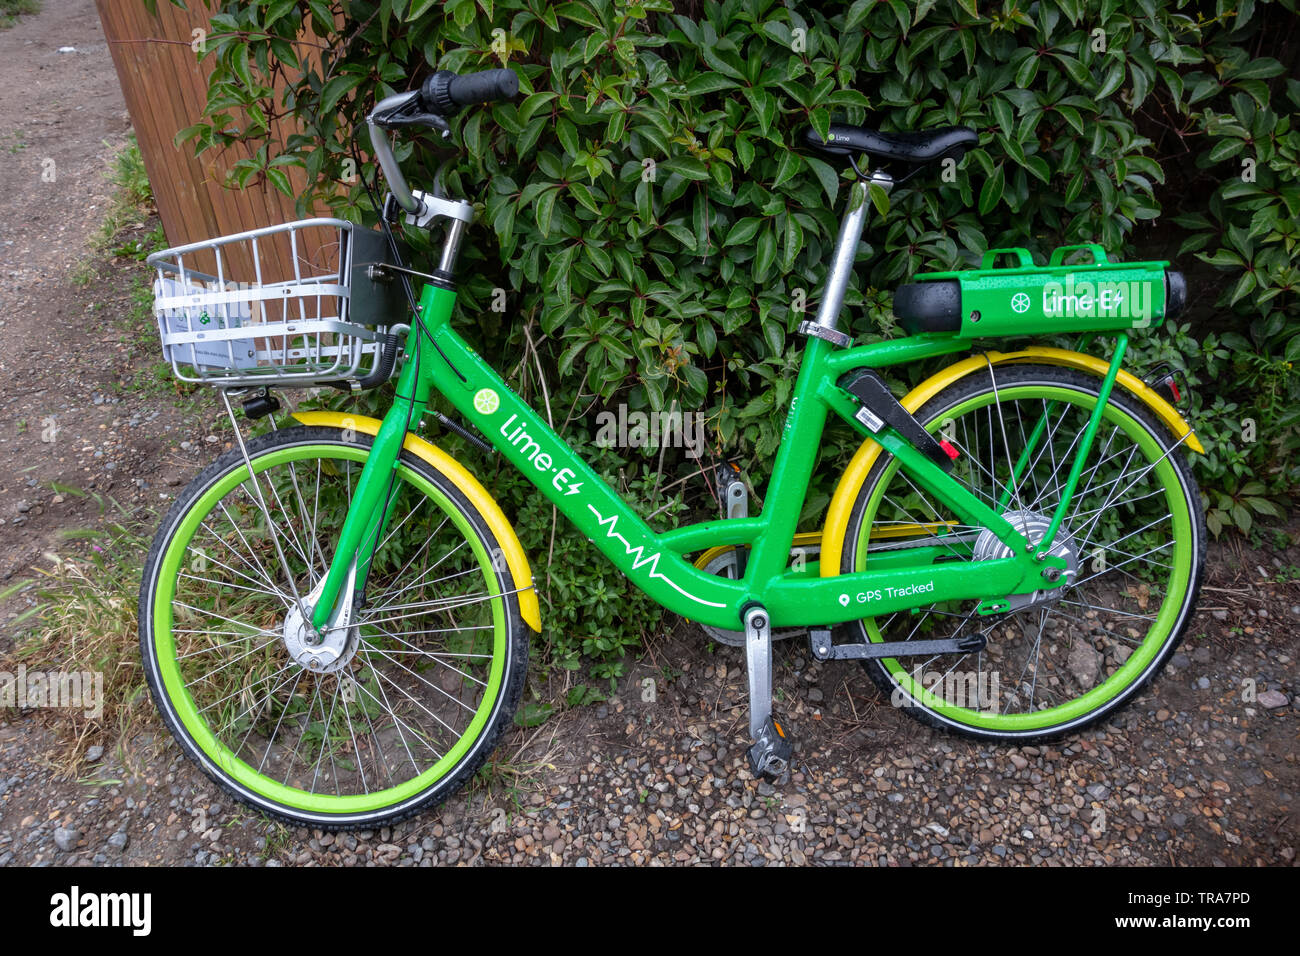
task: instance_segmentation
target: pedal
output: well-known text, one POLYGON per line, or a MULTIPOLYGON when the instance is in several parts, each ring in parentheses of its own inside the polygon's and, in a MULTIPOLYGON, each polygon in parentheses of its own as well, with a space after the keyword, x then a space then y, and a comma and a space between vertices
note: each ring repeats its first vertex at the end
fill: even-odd
POLYGON ((788 771, 792 755, 792 745, 779 722, 769 714, 748 753, 751 768, 755 776, 779 777, 788 771))

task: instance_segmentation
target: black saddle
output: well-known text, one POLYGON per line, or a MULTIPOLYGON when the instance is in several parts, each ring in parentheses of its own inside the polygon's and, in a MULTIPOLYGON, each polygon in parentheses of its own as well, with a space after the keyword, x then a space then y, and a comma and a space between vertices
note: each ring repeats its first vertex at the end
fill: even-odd
POLYGON ((827 155, 841 159, 849 159, 865 153, 878 162, 901 164, 917 168, 946 157, 960 159, 966 151, 978 144, 978 134, 971 128, 959 126, 943 127, 924 131, 882 132, 865 127, 842 124, 831 124, 825 141, 810 127, 805 130, 803 138, 806 145, 827 155))

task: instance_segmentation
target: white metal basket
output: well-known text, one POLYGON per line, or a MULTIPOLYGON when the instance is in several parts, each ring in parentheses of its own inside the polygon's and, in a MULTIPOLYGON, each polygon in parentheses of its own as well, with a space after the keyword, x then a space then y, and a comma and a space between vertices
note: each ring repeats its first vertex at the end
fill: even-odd
POLYGON ((339 219, 315 218, 221 237, 153 253, 147 261, 156 268, 155 311, 165 356, 180 380, 227 387, 247 385, 305 386, 363 377, 379 359, 380 340, 387 328, 360 324, 351 317, 351 279, 354 268, 364 263, 354 262, 354 224, 339 219))

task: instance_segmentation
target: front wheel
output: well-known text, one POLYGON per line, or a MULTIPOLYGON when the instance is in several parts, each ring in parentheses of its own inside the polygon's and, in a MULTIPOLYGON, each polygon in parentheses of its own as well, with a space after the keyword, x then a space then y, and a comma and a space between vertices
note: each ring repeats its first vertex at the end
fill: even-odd
MULTIPOLYGON (((1064 520, 1052 543, 1042 543, 1068 478, 1076 447, 1098 399, 1099 379, 1054 366, 994 367, 955 381, 917 410, 917 421, 959 450, 952 477, 1027 534, 1035 546, 1067 561, 1066 586, 1026 595, 986 595, 1007 600, 1009 611, 984 617, 976 612, 979 602, 945 602, 847 624, 847 639, 874 643, 982 635, 987 643, 979 653, 866 661, 868 672, 894 703, 927 724, 981 739, 1032 741, 1051 738, 1094 722, 1122 706, 1166 664, 1192 615, 1203 572, 1205 526, 1198 491, 1178 442, 1143 406, 1117 386, 1111 394, 1064 520)), ((842 553, 841 572, 884 566, 925 568, 940 563, 996 559, 1010 554, 991 532, 967 524, 905 474, 892 456, 883 455, 870 470, 853 505, 842 553)))
POLYGON ((140 635, 147 680, 161 714, 189 757, 225 790, 271 816, 317 828, 366 827, 395 822, 443 799, 473 776, 514 716, 527 668, 527 634, 499 544, 481 514, 448 478, 422 460, 404 452, 394 472, 391 521, 374 554, 362 605, 323 641, 304 626, 298 606, 325 574, 349 504, 370 451, 370 437, 322 427, 294 427, 262 436, 247 443, 257 487, 237 450, 222 456, 195 479, 165 516, 145 563, 140 596, 140 635))

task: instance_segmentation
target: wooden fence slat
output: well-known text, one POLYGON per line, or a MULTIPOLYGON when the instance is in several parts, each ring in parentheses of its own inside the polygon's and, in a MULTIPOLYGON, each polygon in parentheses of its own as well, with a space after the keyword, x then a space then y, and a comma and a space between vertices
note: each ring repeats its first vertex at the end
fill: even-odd
MULTIPOLYGON (((186 11, 165 2, 158 3, 156 15, 151 15, 141 0, 95 0, 154 194, 162 225, 170 245, 179 245, 295 220, 294 201, 265 184, 240 190, 223 188, 226 174, 240 155, 235 149, 221 154, 209 151, 196 158, 189 143, 177 149, 173 139, 180 130, 201 121, 211 64, 197 59, 190 45, 195 27, 210 31, 210 12, 204 4, 191 3, 186 11)), ((265 243, 262 247, 263 271, 268 282, 293 276, 287 243, 265 243)), ((232 265, 246 281, 254 278, 248 258, 236 256, 232 265)), ((205 263, 196 259, 193 267, 210 273, 216 263, 209 254, 205 263)), ((278 122, 276 134, 285 137, 293 128, 278 122)), ((302 175, 290 175, 295 185, 303 183, 302 175)))

